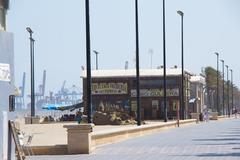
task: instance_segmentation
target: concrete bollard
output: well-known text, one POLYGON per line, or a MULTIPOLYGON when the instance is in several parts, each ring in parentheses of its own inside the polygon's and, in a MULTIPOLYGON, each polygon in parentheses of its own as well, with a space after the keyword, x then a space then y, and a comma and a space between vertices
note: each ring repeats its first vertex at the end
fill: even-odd
POLYGON ((67 128, 67 138, 68 150, 68 154, 90 154, 92 150, 93 147, 92 142, 92 133, 94 125, 95 124, 81 124, 77 125, 65 125, 62 127, 67 128))
POLYGON ((29 116, 28 117, 24 117, 25 121, 25 124, 39 124, 40 122, 40 117, 38 116, 33 117, 29 116))
POLYGON ((210 119, 213 120, 218 120, 218 112, 211 112, 210 115, 211 115, 210 119))
POLYGON ((199 118, 200 113, 190 113, 191 117, 191 119, 196 119, 196 123, 200 123, 199 122, 200 118, 199 120, 200 116, 199 118))

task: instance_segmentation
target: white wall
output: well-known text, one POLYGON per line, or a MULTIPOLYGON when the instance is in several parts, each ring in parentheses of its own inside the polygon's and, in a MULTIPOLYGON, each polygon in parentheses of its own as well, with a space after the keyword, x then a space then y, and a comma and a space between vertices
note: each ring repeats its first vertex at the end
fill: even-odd
MULTIPOLYGON (((11 115, 8 111, 9 104, 9 100, 8 99, 9 95, 14 93, 14 55, 13 38, 13 34, 1 31, 0 32, 0 63, 4 64, 8 64, 10 68, 10 75, 11 79, 9 80, 10 81, 1 79, 0 82, 0 159, 3 160, 7 160, 8 136, 8 120, 11 115)), ((0 71, 3 72, 3 70, 0 71)))

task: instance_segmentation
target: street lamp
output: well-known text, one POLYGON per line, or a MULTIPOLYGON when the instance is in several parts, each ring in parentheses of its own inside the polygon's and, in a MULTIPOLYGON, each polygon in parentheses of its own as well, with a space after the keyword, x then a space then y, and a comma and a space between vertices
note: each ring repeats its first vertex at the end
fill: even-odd
POLYGON ((32 123, 32 118, 35 117, 35 91, 34 76, 34 45, 35 41, 32 37, 33 32, 31 28, 29 27, 26 28, 27 32, 29 32, 30 36, 30 58, 31 72, 30 70, 31 74, 31 125, 32 123))
POLYGON ((228 76, 229 68, 228 70, 229 66, 227 65, 225 65, 227 69, 227 101, 228 113, 228 117, 230 117, 230 112, 229 99, 229 81, 228 76))
POLYGON ((231 89, 232 93, 231 92, 232 96, 231 99, 232 97, 232 102, 231 111, 233 111, 233 88, 234 90, 233 83, 233 71, 234 70, 230 69, 231 75, 231 83, 232 91, 231 89))
POLYGON ((152 62, 153 54, 153 50, 152 49, 148 49, 150 50, 148 51, 150 55, 150 59, 151 57, 150 62, 150 66, 152 70, 152 62))
POLYGON ((86 27, 86 54, 87 68, 86 66, 87 74, 87 104, 86 102, 87 108, 87 115, 88 123, 92 123, 92 101, 91 84, 91 56, 90 35, 90 23, 89 6, 89 0, 85 0, 85 5, 86 27))
POLYGON ((167 91, 166 86, 166 33, 165 29, 166 31, 165 16, 165 0, 163 0, 163 73, 164 71, 163 77, 164 81, 163 79, 164 85, 164 122, 167 122, 168 121, 167 114, 167 104, 166 102, 167 100, 166 89, 167 91))
POLYGON ((95 53, 96 57, 96 70, 98 70, 98 54, 100 53, 95 50, 92 51, 95 53))
POLYGON ((136 35, 136 90, 137 96, 136 94, 137 102, 137 125, 140 126, 141 124, 141 114, 140 97, 140 87, 139 80, 140 82, 139 73, 139 37, 138 20, 138 0, 135 0, 135 19, 136 35))
POLYGON ((181 118, 184 119, 185 119, 185 115, 184 114, 185 110, 184 95, 184 44, 183 29, 184 25, 183 24, 183 20, 184 14, 183 12, 179 10, 179 11, 176 12, 181 16, 181 53, 182 69, 182 75, 181 79, 182 77, 181 81, 182 89, 181 104, 181 118))
POLYGON ((216 102, 217 106, 217 110, 218 114, 220 113, 219 108, 219 53, 215 52, 215 54, 217 57, 217 104, 216 102))
POLYGON ((225 114, 225 110, 224 103, 224 96, 225 98, 224 93, 224 86, 225 88, 224 81, 224 60, 220 60, 222 63, 222 68, 223 76, 222 74, 223 79, 222 86, 222 114, 226 115, 225 114))

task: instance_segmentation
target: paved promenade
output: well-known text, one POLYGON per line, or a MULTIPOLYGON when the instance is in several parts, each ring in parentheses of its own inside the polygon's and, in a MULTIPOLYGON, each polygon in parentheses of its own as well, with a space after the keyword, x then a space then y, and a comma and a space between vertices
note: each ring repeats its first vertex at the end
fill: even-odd
MULTIPOLYGON (((25 125, 23 120, 21 120, 20 123, 20 127, 22 132, 26 133, 28 135, 33 135, 33 140, 32 138, 31 146, 44 146, 63 145, 67 145, 67 129, 62 126, 67 125, 75 125, 78 123, 76 122, 55 123, 45 124, 41 124, 25 125), (49 137, 55 137, 53 138, 48 139, 50 138, 49 137)), ((93 135, 107 133, 116 131, 115 132, 129 129, 136 128, 136 125, 98 125, 93 128, 93 135)), ((165 122, 161 121, 146 121, 146 125, 161 125, 166 124, 165 122)), ((177 121, 168 121, 172 123, 177 121)))
POLYGON ((108 145, 97 148, 92 154, 88 155, 77 155, 55 156, 44 156, 28 157, 28 160, 97 160, 215 160, 240 160, 240 119, 232 119, 228 120, 212 121, 208 123, 203 123, 196 125, 191 125, 179 128, 175 128, 154 134, 140 137, 132 139, 118 143, 108 145))

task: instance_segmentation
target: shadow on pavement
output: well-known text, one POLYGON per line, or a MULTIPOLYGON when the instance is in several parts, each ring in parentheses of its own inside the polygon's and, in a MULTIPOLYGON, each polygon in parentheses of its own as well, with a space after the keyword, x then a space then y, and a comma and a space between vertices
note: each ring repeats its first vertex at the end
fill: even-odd
POLYGON ((219 135, 216 137, 240 137, 240 134, 224 134, 223 135, 219 135))
POLYGON ((207 154, 196 155, 199 157, 239 157, 240 155, 240 153, 205 153, 207 154))
POLYGON ((225 134, 239 134, 240 136, 240 131, 228 131, 224 132, 221 133, 225 134))
POLYGON ((214 138, 212 139, 193 139, 193 141, 240 141, 240 138, 214 138))
POLYGON ((225 145, 223 146, 228 145, 239 145, 240 143, 206 143, 204 144, 197 144, 200 145, 207 145, 212 146, 217 145, 215 146, 220 145, 225 145))

